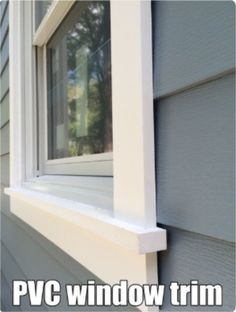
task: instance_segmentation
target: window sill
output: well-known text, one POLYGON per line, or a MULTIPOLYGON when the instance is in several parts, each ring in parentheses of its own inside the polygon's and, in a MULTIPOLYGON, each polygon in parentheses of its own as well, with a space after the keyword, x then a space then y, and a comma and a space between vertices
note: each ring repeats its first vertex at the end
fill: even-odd
POLYGON ((73 202, 82 203, 101 210, 105 210, 106 212, 111 214, 113 210, 113 177, 80 176, 52 175, 46 175, 34 178, 27 182, 23 183, 23 188, 26 189, 39 192, 45 194, 52 195, 59 198, 72 200, 73 202))
MULTIPOLYGON (((24 187, 16 188, 6 188, 5 193, 9 195, 14 202, 15 199, 18 203, 14 205, 12 201, 11 208, 12 212, 36 229, 46 220, 48 213, 55 221, 58 219, 69 224, 71 229, 75 228, 79 228, 93 236, 95 240, 99 238, 109 242, 136 254, 144 254, 164 250, 166 249, 166 230, 157 227, 151 228, 144 228, 116 219, 112 214, 112 212, 98 207, 73 200, 63 198, 58 196, 46 194, 39 191, 31 190, 28 185, 28 188, 24 187), (40 212, 41 220, 38 219, 32 220, 36 211, 40 212), (23 203, 27 206, 31 206, 31 216, 27 216, 28 208, 24 209, 23 203), (27 221, 28 217, 32 221, 27 221)), ((47 237, 46 229, 44 234, 41 229, 42 234, 47 237)), ((68 233, 63 234, 68 235, 68 233)))
POLYGON ((130 223, 119 220, 113 216, 113 212, 106 209, 102 209, 94 205, 85 204, 85 203, 30 189, 28 182, 27 186, 6 188, 5 193, 9 195, 11 200, 11 212, 21 219, 52 242, 102 280, 110 284, 114 284, 118 282, 122 279, 127 279, 130 284, 137 283, 146 283, 149 277, 152 283, 156 283, 156 274, 152 273, 156 271, 156 251, 166 250, 166 230, 157 227, 149 228, 144 228, 136 226, 130 223), (151 276, 149 271, 152 263, 151 276))

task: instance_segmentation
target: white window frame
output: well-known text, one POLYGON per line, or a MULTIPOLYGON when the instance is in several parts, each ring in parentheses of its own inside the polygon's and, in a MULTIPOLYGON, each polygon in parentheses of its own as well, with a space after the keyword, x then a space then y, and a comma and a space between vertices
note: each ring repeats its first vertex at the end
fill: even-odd
MULTIPOLYGON (((111 0, 111 25, 112 71, 113 139, 113 211, 106 212, 95 204, 86 204, 82 201, 63 198, 51 191, 50 187, 53 177, 43 176, 37 179, 36 154, 36 110, 34 50, 32 46, 33 32, 24 30, 33 30, 32 1, 10 1, 9 5, 10 29, 10 65, 10 148, 11 152, 10 169, 10 187, 4 191, 11 197, 11 211, 70 255, 104 281, 113 284, 125 278, 131 283, 148 284, 157 284, 157 251, 166 249, 166 230, 156 227, 155 173, 152 75, 151 1, 136 0, 132 1, 121 1, 111 0), (49 191, 45 194, 33 187, 40 180, 40 186, 45 188, 49 191), (124 49, 125 45, 129 45, 129 49, 124 49)), ((66 13, 65 7, 74 1, 53 0, 54 11, 50 13, 60 17, 55 25, 51 25, 50 31, 45 30, 35 36, 34 44, 41 44, 50 37, 49 33, 55 30, 66 13)), ((153 309, 142 306, 142 310, 153 309)), ((67 183, 69 190, 72 182, 67 183)))
MULTIPOLYGON (((42 68, 39 74, 41 79, 44 83, 36 87, 39 88, 38 95, 44 95, 38 98, 38 104, 41 109, 39 115, 40 129, 44 128, 45 135, 40 138, 40 153, 41 155, 39 163, 40 168, 39 170, 39 174, 60 174, 79 175, 113 176, 113 168, 112 163, 113 153, 111 152, 73 157, 70 157, 48 160, 48 146, 47 123, 47 105, 48 107, 47 98, 47 48, 46 46, 48 41, 63 19, 76 1, 74 0, 68 0, 66 1, 54 1, 51 5, 33 36, 33 43, 38 49, 38 68, 42 68)), ((33 29, 35 29, 35 25, 33 25, 33 29)))

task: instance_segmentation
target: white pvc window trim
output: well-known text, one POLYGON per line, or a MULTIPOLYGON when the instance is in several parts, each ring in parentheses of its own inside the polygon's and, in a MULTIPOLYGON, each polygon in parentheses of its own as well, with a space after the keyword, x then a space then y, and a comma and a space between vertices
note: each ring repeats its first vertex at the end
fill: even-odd
MULTIPOLYGON (((37 173, 36 163, 35 86, 34 52, 32 48, 33 35, 32 10, 32 3, 28 1, 10 1, 10 121, 10 147, 11 151, 10 170, 10 188, 5 191, 11 198, 11 211, 49 239, 103 280, 110 283, 115 283, 122 279, 127 279, 129 283, 152 284, 158 283, 157 274, 157 262, 156 251, 166 249, 166 231, 156 227, 155 179, 154 160, 153 98, 152 89, 151 2, 139 0, 131 1, 111 1, 112 74, 113 126, 113 162, 114 172, 113 185, 114 189, 113 196, 114 209, 112 214, 107 214, 99 210, 96 205, 90 206, 79 202, 32 190, 25 189, 24 183, 36 177, 37 173)), ((149 310, 146 306, 141 310, 149 310)))

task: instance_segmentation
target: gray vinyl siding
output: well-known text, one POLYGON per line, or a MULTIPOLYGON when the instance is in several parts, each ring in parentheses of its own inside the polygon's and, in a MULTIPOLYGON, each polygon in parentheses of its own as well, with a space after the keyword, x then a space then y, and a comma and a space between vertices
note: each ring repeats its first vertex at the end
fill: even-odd
POLYGON ((235 303, 235 285, 234 281, 235 273, 235 244, 191 232, 171 227, 167 227, 168 235, 168 240, 169 246, 167 251, 162 252, 159 258, 159 276, 161 283, 163 283, 167 286, 164 300, 163 311, 189 311, 193 310, 198 312, 201 311, 234 311, 235 303), (221 284, 223 287, 223 307, 192 307, 188 305, 187 307, 174 307, 170 305, 168 287, 171 281, 177 281, 182 284, 189 284, 190 280, 197 280, 203 284, 221 284))
MULTIPOLYGON (((4 155, 3 156, 2 154, 0 159, 1 171, 1 185, 4 186, 9 186, 9 171, 10 173, 9 166, 9 162, 10 158, 9 153, 4 155)), ((2 196, 4 196, 3 193, 2 196)))
POLYGON ((156 118, 159 130, 157 134, 158 184, 159 184, 157 202, 159 208, 158 219, 162 223, 229 241, 235 241, 234 224, 235 226, 234 201, 234 107, 235 100, 234 95, 235 75, 229 75, 222 78, 202 85, 159 101, 157 107, 156 118))
POLYGON ((8 53, 9 39, 8 35, 6 35, 5 40, 3 42, 1 50, 1 61, 0 72, 2 72, 4 68, 5 67, 8 60, 8 53))
POLYGON ((203 82, 211 77, 224 73, 234 68, 234 45, 235 37, 234 33, 235 17, 235 4, 231 1, 154 1, 153 10, 153 25, 155 33, 154 44, 154 91, 155 97, 164 96, 177 91, 199 83, 203 82))
POLYGON ((9 122, 8 122, 0 129, 1 133, 1 137, 0 135, 1 141, 1 145, 0 152, 1 156, 6 155, 10 154, 9 153, 9 122))
POLYGON ((154 94, 156 162, 157 198, 157 223, 168 230, 168 250, 159 253, 159 263, 158 267, 160 283, 169 285, 171 281, 187 284, 192 280, 197 280, 201 283, 221 284, 223 288, 223 307, 177 307, 171 306, 166 292, 164 303, 161 309, 165 311, 233 311, 235 304, 235 241, 234 153, 235 67, 234 50, 235 24, 235 7, 232 1, 152 1, 153 23, 154 77, 154 94))
POLYGON ((0 109, 0 128, 4 127, 2 126, 5 125, 8 121, 9 123, 9 93, 8 93, 1 102, 0 109))
POLYGON ((7 64, 4 68, 2 72, 1 73, 1 82, 0 97, 1 102, 8 93, 9 85, 9 65, 7 64))
POLYGON ((0 3, 0 161, 1 183, 0 195, 1 205, 1 310, 14 310, 11 306, 11 287, 6 278, 4 272, 4 268, 3 261, 5 254, 3 247, 2 235, 3 233, 3 210, 9 208, 9 200, 3 192, 5 187, 9 186, 9 160, 10 156, 9 151, 9 84, 8 61, 9 57, 8 40, 8 1, 4 1, 0 3))

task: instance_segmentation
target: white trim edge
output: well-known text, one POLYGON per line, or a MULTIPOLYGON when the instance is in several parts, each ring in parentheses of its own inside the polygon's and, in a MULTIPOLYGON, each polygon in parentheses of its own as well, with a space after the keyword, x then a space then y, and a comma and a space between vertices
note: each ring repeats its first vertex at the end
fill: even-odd
MULTIPOLYGON (((11 196, 11 198, 19 200, 32 206, 36 209, 40 209, 43 212, 51 214, 56 218, 61 218, 66 222, 70 222, 72 226, 80 227, 84 230, 88 231, 95 236, 111 242, 134 253, 143 254, 164 250, 166 249, 166 230, 157 227, 145 228, 116 219, 114 217, 107 214, 102 210, 92 206, 66 199, 58 198, 58 197, 22 188, 6 188, 5 193, 11 196)), ((20 210, 24 210, 23 205, 21 205, 20 210)))
POLYGON ((40 47, 47 43, 47 42, 55 31, 60 23, 63 19, 72 6, 74 4, 75 0, 60 1, 61 0, 54 0, 54 1, 40 24, 34 36, 33 44, 40 47))

